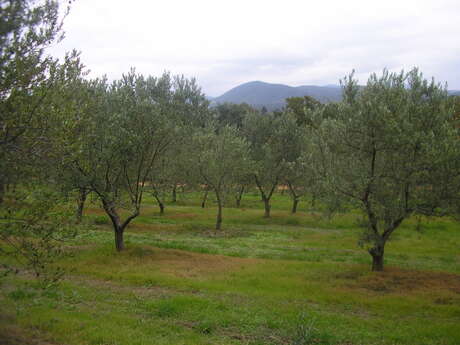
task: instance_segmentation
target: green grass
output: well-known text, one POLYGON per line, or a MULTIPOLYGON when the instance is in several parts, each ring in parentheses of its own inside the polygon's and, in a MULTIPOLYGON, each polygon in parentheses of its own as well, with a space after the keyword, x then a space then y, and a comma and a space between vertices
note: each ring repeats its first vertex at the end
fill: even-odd
POLYGON ((68 250, 73 254, 61 263, 70 273, 57 289, 44 292, 36 288, 27 275, 10 276, 2 280, 0 335, 19 331, 23 338, 36 338, 64 344, 298 344, 401 344, 452 345, 460 343, 460 226, 450 219, 425 219, 420 230, 415 219, 406 220, 386 247, 386 272, 370 273, 370 256, 356 244, 360 231, 358 224, 359 214, 351 212, 330 219, 322 216, 320 210, 310 210, 306 204, 300 204, 301 210, 296 216, 289 213, 290 203, 287 195, 275 195, 272 218, 264 219, 261 202, 256 194, 245 195, 241 209, 229 208, 224 209, 224 231, 214 232, 215 209, 211 198, 206 209, 200 207, 199 195, 192 194, 179 199, 176 204, 168 204, 165 216, 160 216, 153 200, 148 200, 141 215, 129 227, 125 236, 127 250, 121 253, 114 252, 112 231, 102 212, 93 206, 85 214, 90 229, 79 236, 68 250))

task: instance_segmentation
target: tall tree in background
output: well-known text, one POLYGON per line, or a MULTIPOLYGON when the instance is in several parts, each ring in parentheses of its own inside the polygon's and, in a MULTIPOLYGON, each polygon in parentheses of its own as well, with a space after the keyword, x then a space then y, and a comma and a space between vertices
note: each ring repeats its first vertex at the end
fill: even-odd
POLYGON ((164 215, 166 204, 166 199, 174 193, 172 202, 176 202, 177 187, 186 185, 191 187, 196 181, 189 161, 190 155, 189 149, 192 142, 192 136, 186 138, 186 135, 191 135, 190 131, 194 131, 193 127, 188 127, 188 133, 185 133, 185 128, 179 129, 177 131, 184 131, 184 133, 177 135, 178 140, 175 140, 166 150, 160 159, 157 160, 153 167, 149 181, 149 185, 152 195, 156 200, 160 210, 160 214, 164 215))
POLYGON ((310 130, 305 127, 300 127, 294 134, 293 143, 292 156, 290 160, 287 164, 286 172, 283 179, 283 183, 285 183, 291 196, 292 204, 291 213, 296 213, 298 205, 302 197, 309 193, 313 199, 316 198, 317 190, 317 179, 314 158, 311 141, 312 139, 310 130))
POLYGON ((277 187, 283 180, 286 174, 289 163, 294 161, 298 154, 296 145, 299 138, 299 128, 294 117, 289 115, 283 116, 275 116, 272 114, 267 114, 263 116, 259 114, 251 114, 245 118, 242 130, 247 140, 250 144, 251 157, 255 163, 253 170, 253 175, 254 181, 261 195, 265 210, 264 217, 270 217, 270 200, 277 187))
POLYGON ((456 168, 460 155, 458 129, 452 126, 453 114, 446 90, 439 85, 425 80, 416 68, 407 73, 402 72, 397 74, 384 71, 382 76, 372 75, 363 89, 358 88, 352 74, 343 81, 344 102, 340 104, 335 118, 325 119, 316 132, 321 158, 318 162, 319 166, 319 176, 323 176, 329 192, 338 198, 342 198, 361 208, 366 217, 366 226, 361 241, 372 257, 372 271, 383 271, 385 245, 393 233, 407 217, 413 214, 435 214, 446 201, 446 187, 451 179, 458 174, 456 168))
POLYGON ((249 152, 249 146, 245 139, 241 137, 235 127, 226 126, 217 130, 212 127, 206 128, 204 131, 198 132, 194 139, 194 153, 192 156, 196 164, 199 177, 206 186, 214 192, 217 203, 216 230, 220 230, 222 222, 222 213, 225 201, 232 189, 234 189, 240 179, 247 174, 250 167, 249 152))
POLYGON ((217 123, 221 126, 229 125, 231 126, 235 126, 239 129, 242 127, 244 119, 248 114, 255 114, 259 112, 246 103, 239 104, 229 103, 218 104, 215 108, 216 116, 217 123))
POLYGON ((308 125, 308 117, 305 115, 307 111, 311 111, 319 108, 323 105, 313 97, 309 96, 305 96, 303 97, 290 97, 286 99, 286 110, 291 112, 295 116, 297 123, 301 126, 308 125))

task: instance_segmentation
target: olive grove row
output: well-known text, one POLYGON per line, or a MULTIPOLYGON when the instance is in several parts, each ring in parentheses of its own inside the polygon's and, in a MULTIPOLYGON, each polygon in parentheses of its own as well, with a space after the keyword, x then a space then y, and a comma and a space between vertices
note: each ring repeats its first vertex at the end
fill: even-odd
POLYGON ((77 53, 70 53, 62 63, 44 55, 44 47, 59 36, 58 7, 50 2, 42 9, 48 16, 33 17, 24 1, 24 6, 9 9, 29 14, 2 37, 0 97, 0 143, 1 147, 0 196, 3 221, 2 240, 28 255, 24 248, 35 245, 24 240, 32 233, 37 234, 50 247, 56 232, 57 206, 64 198, 77 197, 80 218, 88 192, 94 194, 113 225, 116 250, 123 250, 125 228, 141 213, 145 193, 153 194, 163 212, 165 191, 174 191, 178 185, 194 186, 206 192, 214 192, 217 203, 216 231, 222 228, 224 206, 230 195, 237 195, 238 201, 247 187, 257 188, 263 202, 266 217, 270 217, 271 197, 279 185, 287 186, 292 196, 294 213, 299 199, 306 193, 332 206, 343 203, 361 210, 366 219, 364 237, 374 270, 382 270, 385 244, 402 222, 413 214, 436 215, 456 214, 459 194, 460 150, 458 119, 455 115, 458 99, 449 97, 446 88, 432 81, 427 81, 417 69, 406 72, 373 74, 364 86, 359 86, 352 74, 342 79, 343 101, 336 103, 322 104, 309 97, 288 99, 285 109, 272 113, 262 113, 246 105, 223 104, 212 107, 194 80, 166 73, 159 77, 140 75, 133 69, 119 80, 87 79, 77 53), (33 25, 34 20, 49 30, 33 25), (40 194, 38 202, 30 196, 40 194))

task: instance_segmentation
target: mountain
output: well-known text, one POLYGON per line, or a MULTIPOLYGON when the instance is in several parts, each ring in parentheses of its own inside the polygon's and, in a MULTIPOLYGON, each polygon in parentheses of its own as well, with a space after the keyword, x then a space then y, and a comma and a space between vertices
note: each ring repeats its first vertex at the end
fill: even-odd
POLYGON ((293 87, 281 84, 274 84, 257 81, 252 81, 238 86, 213 99, 213 103, 218 104, 227 102, 232 103, 247 103, 255 107, 260 108, 264 106, 269 110, 281 109, 285 103, 285 99, 289 97, 302 97, 306 95, 313 97, 324 103, 328 102, 341 100, 341 88, 336 85, 318 86, 311 86, 313 85, 293 87))
MULTIPOLYGON (((273 84, 260 81, 252 81, 240 85, 231 89, 220 96, 214 98, 208 97, 212 104, 233 103, 239 104, 246 103, 252 106, 260 109, 263 107, 270 111, 281 109, 285 104, 285 99, 289 97, 296 97, 311 96, 323 103, 340 101, 342 98, 342 91, 340 86, 332 84, 323 86, 316 86, 310 85, 294 87, 281 84, 273 84)), ((456 90, 450 90, 449 95, 460 95, 460 91, 456 90)))

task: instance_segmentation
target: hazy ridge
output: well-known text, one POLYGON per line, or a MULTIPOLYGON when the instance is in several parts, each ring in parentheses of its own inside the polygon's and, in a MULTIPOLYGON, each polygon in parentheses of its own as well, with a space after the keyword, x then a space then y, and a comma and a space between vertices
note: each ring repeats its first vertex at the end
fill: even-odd
MULTIPOLYGON (((294 87, 282 84, 276 84, 259 81, 251 81, 237 86, 217 97, 209 97, 213 105, 227 102, 232 103, 246 103, 259 109, 263 107, 270 111, 282 108, 285 104, 285 99, 291 97, 296 97, 311 96, 323 103, 332 102, 339 102, 342 98, 342 91, 340 86, 336 85, 317 86, 313 85, 307 85, 294 87)), ((460 95, 460 90, 453 90, 448 92, 453 95, 460 95)))

